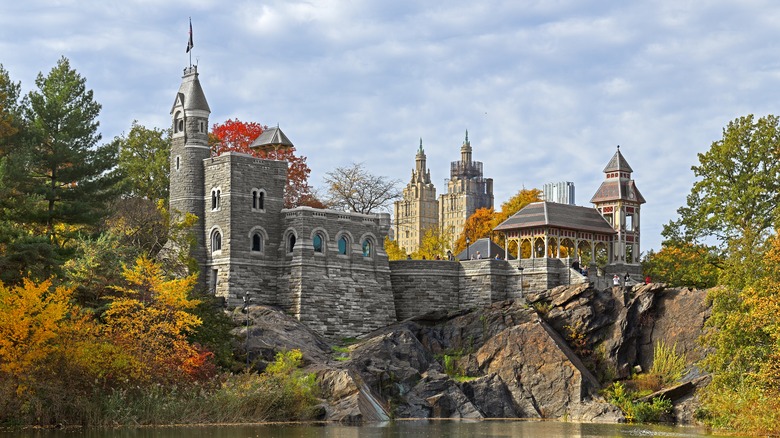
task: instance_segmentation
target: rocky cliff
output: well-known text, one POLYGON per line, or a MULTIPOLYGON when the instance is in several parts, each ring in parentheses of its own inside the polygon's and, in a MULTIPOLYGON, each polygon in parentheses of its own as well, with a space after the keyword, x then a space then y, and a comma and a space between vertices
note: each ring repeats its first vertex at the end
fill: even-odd
MULTIPOLYGON (((248 358, 259 370, 277 351, 296 348, 303 352, 306 367, 317 375, 323 391, 325 419, 347 422, 372 421, 393 418, 566 418, 572 420, 622 422, 622 413, 599 397, 600 383, 627 377, 637 366, 648 370, 652 364, 653 346, 658 339, 674 344, 693 362, 705 354, 696 342, 708 314, 703 291, 684 289, 665 289, 661 284, 639 285, 626 289, 596 290, 585 284, 561 287, 527 295, 525 300, 507 300, 485 307, 451 313, 436 312, 414 317, 371 333, 354 342, 347 340, 325 340, 280 311, 262 306, 250 306, 246 313, 234 313, 248 358)), ((691 391, 683 391, 677 398, 690 404, 691 391)), ((686 420, 691 408, 686 408, 678 420, 686 420)))

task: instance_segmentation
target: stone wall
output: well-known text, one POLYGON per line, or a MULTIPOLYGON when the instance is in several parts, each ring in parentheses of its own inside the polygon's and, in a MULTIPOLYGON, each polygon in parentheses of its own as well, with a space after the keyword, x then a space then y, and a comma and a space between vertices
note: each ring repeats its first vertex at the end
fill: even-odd
POLYGON ((283 211, 286 227, 285 236, 296 235, 293 251, 284 254, 285 272, 289 287, 281 293, 288 296, 284 301, 285 307, 301 321, 316 331, 330 338, 354 337, 386 326, 396 321, 396 316, 387 257, 383 245, 390 224, 389 215, 366 215, 301 207, 283 211), (323 238, 322 251, 315 251, 314 239, 317 234, 323 238), (339 241, 343 236, 348 243, 343 254, 340 249, 339 241), (370 248, 364 251, 364 242, 369 242, 370 248))
POLYGON ((421 314, 438 310, 454 310, 459 308, 461 264, 457 262, 430 260, 399 260, 390 262, 390 276, 396 312, 399 321, 421 314))
POLYGON ((281 265, 279 258, 280 249, 283 245, 281 212, 286 181, 287 163, 283 161, 262 160, 245 154, 232 152, 204 160, 205 176, 205 229, 207 258, 206 271, 210 287, 218 297, 222 297, 231 305, 241 305, 246 295, 251 301, 271 305, 279 305, 278 292, 280 287, 279 272, 281 265), (222 249, 216 252, 212 247, 212 237, 215 232, 220 232, 222 237, 222 249), (262 208, 253 208, 252 191, 264 194, 262 208), (212 190, 219 190, 219 208, 212 209, 212 190), (260 250, 253 249, 252 240, 254 233, 260 235, 260 250))

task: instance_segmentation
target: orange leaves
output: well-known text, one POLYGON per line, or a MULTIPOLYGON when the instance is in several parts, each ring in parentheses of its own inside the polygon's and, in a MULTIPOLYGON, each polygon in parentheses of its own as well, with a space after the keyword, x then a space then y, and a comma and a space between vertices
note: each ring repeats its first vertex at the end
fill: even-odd
POLYGON ((472 244, 478 239, 485 237, 489 237, 494 226, 496 212, 492 209, 480 208, 466 220, 463 231, 455 243, 455 249, 453 252, 457 254, 466 248, 466 239, 468 238, 472 244))
POLYGON ((30 369, 40 365, 56 348, 58 338, 70 310, 69 300, 73 290, 62 287, 52 288, 52 282, 49 280, 36 284, 26 278, 21 286, 9 288, 0 283, 0 371, 18 378, 27 373, 30 369))
POLYGON ((195 275, 186 278, 166 280, 158 264, 144 257, 140 257, 132 268, 125 268, 122 274, 129 286, 115 288, 122 294, 113 301, 104 315, 105 332, 109 338, 139 360, 126 370, 126 378, 161 382, 168 382, 198 374, 197 367, 204 366, 209 356, 205 356, 187 341, 186 336, 202 323, 197 316, 188 312, 200 302, 188 297, 196 282, 195 275))
POLYGON ((37 284, 25 279, 22 285, 10 288, 0 284, 0 377, 15 382, 17 394, 43 393, 50 384, 87 390, 97 383, 113 387, 135 384, 155 383, 174 383, 210 377, 216 371, 211 361, 212 354, 191 344, 186 337, 202 323, 200 319, 190 312, 199 302, 188 297, 196 281, 195 277, 167 280, 156 263, 143 257, 137 260, 134 266, 125 268, 123 274, 126 284, 114 289, 118 292, 102 316, 103 323, 98 322, 93 315, 71 304, 73 289, 53 286, 51 279, 37 284))

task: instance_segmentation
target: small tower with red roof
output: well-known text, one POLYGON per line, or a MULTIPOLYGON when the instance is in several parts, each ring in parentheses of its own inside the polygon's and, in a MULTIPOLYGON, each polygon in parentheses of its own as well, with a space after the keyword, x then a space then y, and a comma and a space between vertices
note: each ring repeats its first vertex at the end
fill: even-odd
POLYGON ((590 201, 606 220, 617 232, 610 250, 610 263, 638 264, 640 253, 640 207, 646 202, 636 186, 635 182, 632 178, 632 169, 623 156, 618 145, 616 152, 604 169, 605 179, 590 201))

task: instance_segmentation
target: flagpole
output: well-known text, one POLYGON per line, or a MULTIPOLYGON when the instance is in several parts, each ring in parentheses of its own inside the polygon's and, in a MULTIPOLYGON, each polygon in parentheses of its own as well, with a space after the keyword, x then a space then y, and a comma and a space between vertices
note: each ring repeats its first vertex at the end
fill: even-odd
POLYGON ((191 69, 192 65, 192 60, 191 62, 192 54, 192 49, 194 46, 193 40, 192 29, 191 17, 189 17, 189 34, 187 48, 187 52, 189 55, 189 66, 191 69))

